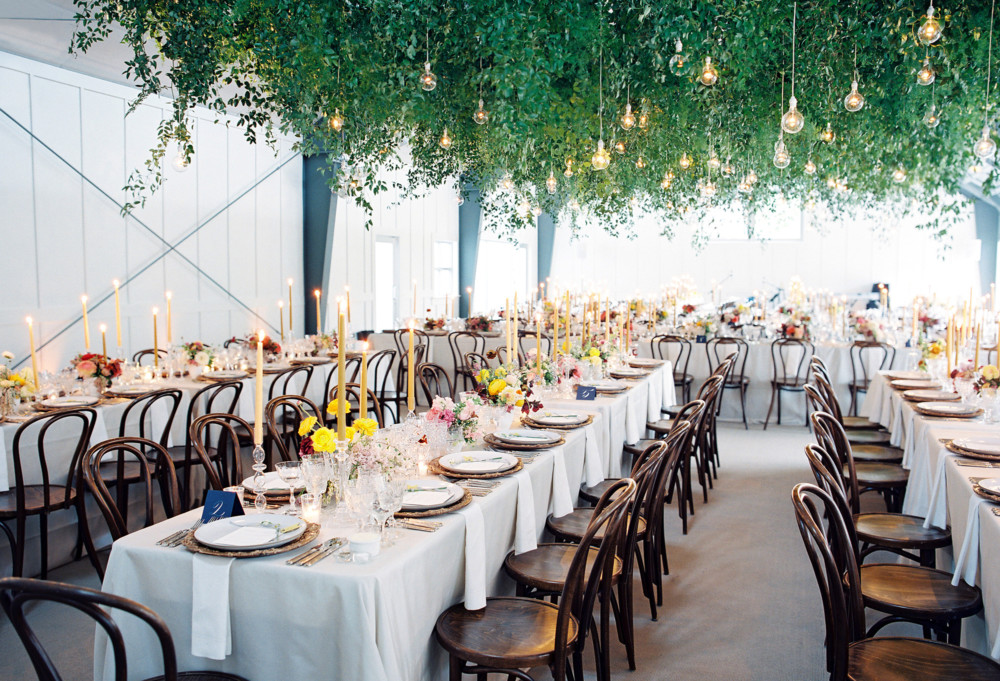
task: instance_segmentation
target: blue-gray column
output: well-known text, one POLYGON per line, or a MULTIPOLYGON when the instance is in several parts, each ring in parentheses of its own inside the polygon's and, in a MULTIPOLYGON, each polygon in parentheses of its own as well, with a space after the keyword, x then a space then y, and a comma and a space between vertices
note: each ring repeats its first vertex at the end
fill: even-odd
POLYGON ((460 301, 459 316, 466 319, 469 315, 469 298, 467 290, 475 285, 480 233, 481 210, 479 189, 471 185, 465 187, 466 197, 464 203, 459 207, 458 276, 460 301))
MULTIPOLYGON (((330 273, 337 202, 337 194, 331 191, 326 179, 339 170, 339 162, 335 161, 330 166, 331 154, 325 152, 303 158, 302 198, 303 202, 303 253, 304 299, 298 309, 303 311, 303 334, 313 333, 316 328, 316 309, 313 290, 322 289, 325 297, 329 292, 325 291, 326 284, 330 279, 330 273)), ((323 323, 326 329, 330 328, 329 324, 323 323)))
POLYGON ((550 214, 545 212, 538 216, 537 227, 537 280, 539 284, 543 282, 550 276, 554 249, 554 242, 556 226, 555 218, 550 214))
POLYGON ((981 243, 980 260, 980 269, 981 291, 989 291, 990 283, 995 283, 997 270, 998 230, 1000 226, 1000 213, 995 206, 983 200, 977 200, 974 205, 976 228, 976 234, 981 243))

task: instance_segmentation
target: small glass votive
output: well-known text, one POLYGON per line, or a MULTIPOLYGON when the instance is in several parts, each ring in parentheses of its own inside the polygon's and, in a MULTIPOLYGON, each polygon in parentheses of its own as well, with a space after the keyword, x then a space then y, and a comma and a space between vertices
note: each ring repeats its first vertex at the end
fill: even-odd
POLYGON ((298 501, 301 506, 301 518, 308 522, 315 523, 319 523, 322 509, 322 495, 314 493, 305 493, 298 496, 298 501))
POLYGON ((242 485, 238 486, 233 486, 225 487, 222 491, 235 493, 237 496, 241 505, 245 504, 244 503, 244 489, 242 485))
POLYGON ((354 562, 363 563, 368 561, 377 556, 380 550, 380 535, 374 531, 364 531, 353 534, 349 538, 349 548, 354 562))

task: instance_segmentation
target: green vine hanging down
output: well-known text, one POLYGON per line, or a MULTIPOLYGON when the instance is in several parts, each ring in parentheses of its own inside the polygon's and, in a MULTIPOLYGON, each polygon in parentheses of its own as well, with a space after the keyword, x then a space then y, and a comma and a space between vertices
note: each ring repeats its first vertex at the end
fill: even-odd
POLYGON ((994 125, 985 97, 991 15, 989 3, 957 0, 935 10, 943 35, 926 47, 917 38, 927 12, 925 0, 804 0, 797 5, 795 94, 806 124, 800 133, 783 135, 792 162, 782 170, 771 163, 784 110, 780 85, 791 64, 793 4, 784 0, 642 0, 597 2, 510 0, 356 0, 75 0, 77 28, 71 50, 84 52, 120 25, 133 54, 124 73, 141 88, 133 107, 155 93, 173 97, 172 115, 162 123, 144 171, 137 170, 129 179, 130 210, 160 185, 163 154, 177 143, 188 160, 196 151, 188 132, 188 116, 196 105, 235 115, 248 140, 274 142, 277 133, 296 135, 303 153, 326 151, 344 163, 328 179, 370 211, 370 197, 393 186, 407 197, 462 176, 483 189, 484 209, 516 230, 543 210, 572 222, 582 209, 615 234, 638 208, 662 214, 665 233, 673 220, 733 202, 752 212, 783 198, 825 203, 833 213, 893 202, 924 214, 941 209, 939 196, 954 195, 975 159, 971 151, 985 120, 994 125), (608 170, 592 169, 602 112, 604 141, 612 157, 608 170), (843 103, 855 74, 865 103, 861 111, 847 112, 843 103), (932 88, 919 85, 917 75, 926 58, 936 74, 932 88), (405 185, 387 183, 381 170, 407 168, 405 185), (699 81, 707 57, 719 78, 710 86, 699 81), (930 128, 922 121, 933 99, 941 124, 930 128), (428 68, 436 85, 430 90, 421 81, 428 68))

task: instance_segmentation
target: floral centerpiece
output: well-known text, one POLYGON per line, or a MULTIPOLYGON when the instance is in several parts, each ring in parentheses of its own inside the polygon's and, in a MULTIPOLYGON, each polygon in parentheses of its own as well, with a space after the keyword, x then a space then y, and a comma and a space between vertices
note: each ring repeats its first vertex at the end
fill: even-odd
POLYGON ((921 358, 918 363, 918 369, 928 371, 928 362, 940 359, 943 355, 947 346, 943 340, 928 341, 923 338, 919 343, 919 347, 921 351, 921 358))
POLYGON ((749 308, 742 304, 739 304, 723 309, 720 313, 719 317, 721 322, 733 328, 738 328, 741 324, 741 318, 749 312, 749 308))
POLYGON ((76 371, 78 378, 83 380, 94 379, 101 390, 110 388, 113 379, 121 375, 122 371, 121 360, 117 359, 112 359, 104 355, 96 353, 87 353, 78 355, 72 360, 71 365, 76 371))
POLYGON ((181 344, 180 348, 185 357, 189 365, 205 367, 211 364, 215 357, 215 353, 211 346, 209 346, 199 341, 181 344))
POLYGON ((452 436, 462 438, 466 443, 471 444, 481 437, 479 420, 480 408, 484 406, 479 397, 472 397, 457 403, 448 397, 436 396, 433 400, 430 408, 425 414, 425 419, 432 423, 441 423, 447 426, 449 432, 452 436))
POLYGON ((610 355, 608 344, 602 339, 590 344, 574 347, 571 351, 572 356, 579 360, 584 360, 589 362, 598 368, 609 359, 610 355))
POLYGON ((435 331, 445 329, 446 321, 443 317, 437 318, 433 318, 427 317, 424 322, 423 327, 425 331, 435 331))
POLYGON ((507 412, 512 412, 515 408, 519 408, 523 414, 528 414, 541 408, 541 404, 534 395, 531 384, 525 369, 501 367, 494 369, 480 368, 475 377, 477 382, 477 393, 481 401, 486 405, 501 408, 507 412))
POLYGON ((336 333, 329 334, 321 333, 312 336, 313 345, 313 349, 310 354, 314 356, 324 353, 335 352, 337 348, 337 337, 336 333))
POLYGON ((479 332, 489 332, 493 330, 493 322, 489 317, 483 316, 472 316, 466 319, 466 328, 468 331, 479 332))
POLYGON ((876 319, 871 319, 862 315, 858 315, 854 317, 853 330, 860 335, 866 340, 876 342, 883 342, 886 336, 886 330, 880 321, 876 319))
POLYGON ((811 316, 808 312, 789 306, 781 306, 778 311, 784 318, 781 323, 780 332, 783 338, 790 339, 808 339, 810 335, 809 325, 811 321, 811 316))
POLYGON ((547 356, 543 354, 539 362, 537 358, 536 348, 528 348, 525 365, 521 371, 524 375, 526 382, 533 386, 538 386, 547 387, 559 384, 559 372, 554 362, 547 356))
POLYGON ((979 375, 972 386, 977 394, 983 394, 983 390, 991 391, 995 394, 1000 385, 1000 368, 995 365, 984 365, 979 368, 979 375))
POLYGON ((30 397, 37 389, 35 382, 30 369, 26 369, 19 373, 13 371, 9 364, 14 358, 13 352, 5 351, 1 355, 4 361, 0 366, 0 417, 13 413, 18 401, 30 397))
POLYGON ((691 304, 684 304, 681 309, 681 316, 687 316, 693 314, 697 309, 695 305, 691 304))
MULTIPOLYGON (((276 358, 282 351, 281 346, 269 336, 265 334, 262 344, 263 353, 270 359, 276 358)), ((257 333, 252 333, 247 338, 247 343, 251 349, 256 350, 257 342, 258 342, 257 333)))

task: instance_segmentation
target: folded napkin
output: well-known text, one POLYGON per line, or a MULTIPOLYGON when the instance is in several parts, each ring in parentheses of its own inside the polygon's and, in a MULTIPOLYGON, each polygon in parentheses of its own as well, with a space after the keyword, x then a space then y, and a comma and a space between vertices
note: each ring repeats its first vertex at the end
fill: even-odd
POLYGON ((597 431, 592 423, 584 427, 585 439, 584 478, 588 487, 594 486, 601 482, 605 479, 600 453, 597 431))
POLYGON ((269 542, 275 539, 275 530, 271 528, 256 526, 249 526, 245 527, 238 527, 227 534, 213 540, 217 543, 223 544, 234 547, 249 547, 258 545, 269 542))
POLYGON ((960 553, 956 561, 952 582, 952 586, 957 586, 962 578, 967 584, 975 586, 978 571, 979 559, 980 527, 979 506, 987 501, 983 498, 974 494, 970 498, 966 529, 960 553))
POLYGON ((217 660, 222 660, 232 653, 232 634, 230 612, 230 568, 235 559, 195 554, 192 563, 192 603, 191 652, 194 656, 217 660))
POLYGON ((553 458, 551 496, 551 512, 556 517, 562 517, 574 511, 572 496, 565 465, 565 453, 563 447, 558 447, 551 450, 553 458))
POLYGON ((943 529, 947 528, 947 504, 945 491, 946 483, 946 475, 945 468, 947 460, 953 457, 953 454, 947 454, 939 457, 931 486, 930 497, 928 504, 927 512, 923 526, 928 529, 933 526, 943 529))
POLYGON ((465 472, 492 472, 497 471, 509 465, 504 461, 465 461, 450 463, 449 466, 454 469, 465 472))
POLYGON ((10 487, 6 450, 5 437, 2 427, 0 427, 0 492, 5 492, 9 491, 10 487))
POLYGON ((467 610, 478 610, 486 607, 486 572, 485 535, 483 514, 479 505, 475 503, 468 505, 458 512, 464 518, 466 527, 465 538, 465 582, 464 605, 467 610))
POLYGON ((407 492, 404 498, 404 505, 411 506, 430 506, 444 503, 450 498, 451 494, 447 491, 416 491, 412 492, 407 492))
POLYGON ((537 548, 536 521, 533 490, 531 479, 527 471, 523 470, 512 476, 518 484, 516 517, 515 522, 515 554, 520 554, 537 548))

